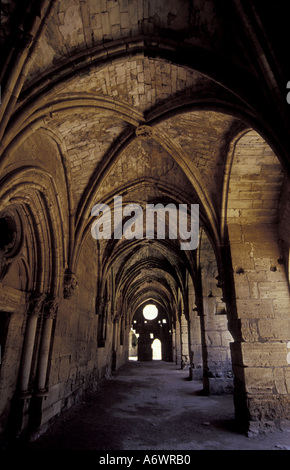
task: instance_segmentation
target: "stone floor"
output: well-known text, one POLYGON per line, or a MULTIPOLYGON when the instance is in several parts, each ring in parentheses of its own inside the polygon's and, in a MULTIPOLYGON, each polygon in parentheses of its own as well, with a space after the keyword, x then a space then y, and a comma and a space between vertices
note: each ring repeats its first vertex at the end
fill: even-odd
POLYGON ((198 381, 188 381, 188 371, 180 370, 175 364, 160 361, 142 362, 131 361, 108 378, 104 380, 95 394, 72 408, 56 420, 50 429, 36 441, 25 446, 29 450, 169 450, 173 451, 186 450, 290 450, 290 429, 279 430, 250 438, 237 432, 234 423, 234 410, 232 396, 205 396, 201 393, 202 383, 198 381))

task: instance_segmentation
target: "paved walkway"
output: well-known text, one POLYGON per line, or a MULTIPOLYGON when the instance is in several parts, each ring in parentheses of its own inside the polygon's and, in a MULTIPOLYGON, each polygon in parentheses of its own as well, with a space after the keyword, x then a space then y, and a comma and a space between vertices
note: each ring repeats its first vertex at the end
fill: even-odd
POLYGON ((234 410, 232 396, 205 397, 200 393, 202 388, 201 382, 188 380, 188 372, 180 370, 175 364, 156 361, 145 363, 130 361, 110 378, 103 381, 96 393, 84 402, 78 404, 56 420, 51 429, 35 442, 28 445, 27 450, 172 450, 277 450, 290 448, 290 432, 278 430, 264 436, 249 438, 236 432, 234 424, 234 410))

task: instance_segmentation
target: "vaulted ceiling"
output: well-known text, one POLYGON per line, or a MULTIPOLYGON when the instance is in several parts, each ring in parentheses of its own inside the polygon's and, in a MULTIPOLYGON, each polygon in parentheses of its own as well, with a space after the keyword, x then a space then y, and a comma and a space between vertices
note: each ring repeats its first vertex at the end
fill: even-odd
MULTIPOLYGON (((143 205, 150 202, 199 204, 201 226, 215 246, 221 243, 221 229, 224 206, 224 178, 231 141, 252 127, 268 138, 283 158, 286 153, 286 141, 274 131, 282 132, 272 107, 273 103, 279 108, 279 86, 285 73, 275 65, 263 75, 263 87, 258 80, 264 72, 255 50, 252 61, 252 46, 260 47, 255 38, 250 44, 245 23, 247 17, 240 2, 212 1, 129 1, 62 0, 47 2, 2 2, 2 46, 4 51, 2 73, 6 100, 1 170, 4 178, 23 167, 45 172, 54 183, 59 202, 63 225, 70 234, 66 249, 65 264, 75 269, 84 238, 90 236, 92 206, 98 203, 112 204, 115 195, 123 196, 123 204, 136 203, 143 205), (12 46, 18 76, 13 69, 8 53, 12 46), (271 86, 275 92, 272 98, 265 99, 265 88, 271 86)), ((121 240, 104 240, 98 244, 104 277, 113 267, 117 289, 134 310, 147 298, 155 299, 169 309, 183 291, 188 273, 194 278, 196 267, 196 252, 181 252, 176 241, 121 240)), ((277 9, 267 6, 268 14, 277 15, 277 9)), ((272 23, 268 34, 273 35, 272 23)))

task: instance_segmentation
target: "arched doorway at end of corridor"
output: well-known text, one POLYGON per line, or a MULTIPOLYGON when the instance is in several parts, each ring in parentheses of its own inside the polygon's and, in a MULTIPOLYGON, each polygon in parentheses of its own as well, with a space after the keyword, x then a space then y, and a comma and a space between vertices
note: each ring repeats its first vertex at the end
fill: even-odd
POLYGON ((151 308, 151 315, 147 316, 149 303, 140 307, 136 311, 133 317, 132 322, 130 336, 129 360, 148 361, 157 360, 172 361, 172 335, 168 318, 164 310, 161 306, 157 307, 153 305, 154 309, 154 315, 152 314, 153 310, 151 308))
POLYGON ((152 350, 152 359, 155 360, 162 360, 162 345, 161 341, 157 338, 156 337, 153 341, 151 346, 152 350))

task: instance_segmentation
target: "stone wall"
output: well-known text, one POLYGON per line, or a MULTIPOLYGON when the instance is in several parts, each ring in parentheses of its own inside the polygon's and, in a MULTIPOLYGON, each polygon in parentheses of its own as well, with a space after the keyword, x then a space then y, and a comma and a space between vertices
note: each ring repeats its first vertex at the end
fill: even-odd
POLYGON ((288 416, 289 386, 289 177, 289 108, 285 95, 289 61, 286 48, 277 51, 277 44, 287 43, 285 7, 248 2, 228 1, 122 0, 45 0, 26 10, 26 2, 1 2, 1 41, 0 174, 0 287, 1 341, 5 345, 0 372, 0 412, 2 429, 11 417, 19 433, 30 427, 36 430, 96 386, 98 380, 127 360, 130 323, 137 309, 150 298, 162 305, 173 328, 173 360, 180 366, 188 359, 192 372, 202 370, 206 391, 226 390, 217 384, 228 378, 233 365, 237 418, 259 426, 288 416), (92 206, 101 201, 112 207, 114 196, 122 194, 124 203, 199 203, 201 230, 209 237, 202 249, 182 253, 177 240, 111 239, 95 242, 90 235, 92 206))
POLYGON ((250 428, 254 433, 265 421, 271 426, 276 419, 289 419, 288 407, 289 397, 289 364, 287 359, 290 329, 289 316, 289 281, 281 249, 278 220, 275 215, 278 204, 281 185, 281 168, 273 153, 256 139, 257 152, 253 152, 256 146, 248 147, 248 138, 243 141, 245 145, 241 154, 242 143, 238 148, 233 164, 232 181, 230 186, 228 227, 231 250, 236 302, 236 313, 232 311, 232 332, 236 342, 232 344, 233 366, 235 375, 236 413, 242 421, 242 414, 250 417, 250 428), (244 169, 243 174, 239 172, 239 157, 244 169), (247 188, 250 198, 246 200, 247 188), (239 182, 235 179, 238 174, 239 182), (250 161, 250 165, 245 164, 250 161))

